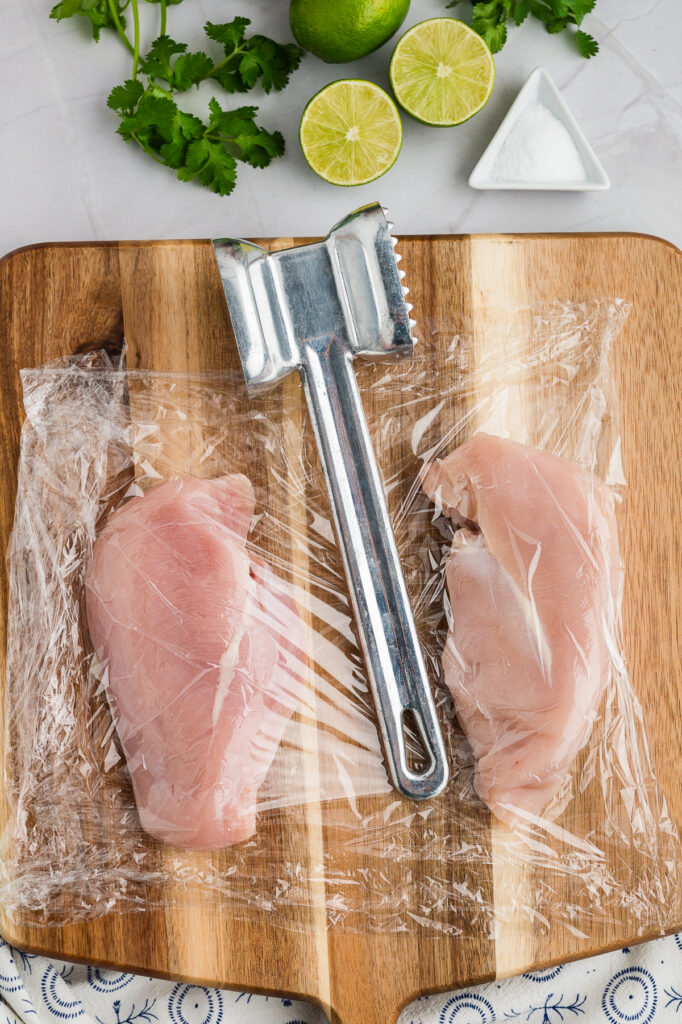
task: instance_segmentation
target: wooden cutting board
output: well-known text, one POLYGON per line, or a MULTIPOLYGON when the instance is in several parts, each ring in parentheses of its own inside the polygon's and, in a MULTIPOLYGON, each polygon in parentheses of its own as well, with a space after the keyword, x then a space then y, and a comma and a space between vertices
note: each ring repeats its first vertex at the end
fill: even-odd
MULTIPOLYGON (((488 306, 618 296, 634 305, 616 346, 615 358, 629 490, 621 521, 622 545, 627 570, 624 630, 631 677, 642 703, 658 773, 674 820, 682 826, 682 776, 680 770, 681 691, 682 467, 682 260, 677 249, 657 239, 632 235, 448 236, 402 238, 400 245, 417 319, 462 315, 475 324, 488 306)), ((238 921, 221 905, 185 906, 180 899, 166 909, 110 916, 80 924, 51 927, 0 912, 0 931, 9 942, 30 951, 200 983, 314 999, 340 1024, 394 1024, 400 1008, 419 994, 462 986, 595 953, 642 938, 624 910, 607 921, 580 920, 581 938, 564 930, 545 936, 512 913, 492 937, 480 934, 465 938, 423 932, 416 925, 401 934, 359 934, 325 927, 324 912, 290 911, 286 928, 277 927, 267 912, 254 912, 249 921, 238 921)), ((0 528, 4 553, 12 525, 22 408, 19 368, 39 365, 63 354, 106 346, 118 351, 125 331, 129 366, 185 371, 237 366, 234 345, 210 245, 204 241, 47 245, 16 251, 0 262, 0 337, 3 365, 0 387, 1 443, 0 528)), ((325 844, 318 811, 311 812, 298 834, 308 845, 325 844)), ((475 880, 487 897, 503 910, 505 893, 493 873, 475 880)), ((4 660, 7 595, 6 579, 2 588, 0 649, 4 660)), ((379 399, 368 391, 363 395, 371 422, 379 399)), ((278 247, 294 244, 292 238, 261 242, 278 247)), ((8 809, 0 795, 0 827, 8 809)), ((682 912, 670 926, 682 925, 682 912)))

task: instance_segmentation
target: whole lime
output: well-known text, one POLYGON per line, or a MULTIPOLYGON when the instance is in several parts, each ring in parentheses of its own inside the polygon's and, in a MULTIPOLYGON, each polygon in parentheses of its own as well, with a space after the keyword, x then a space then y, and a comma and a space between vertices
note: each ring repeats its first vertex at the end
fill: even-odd
POLYGON ((290 21, 292 32, 300 45, 327 63, 342 63, 359 59, 379 47, 395 33, 402 23, 408 11, 410 0, 291 0, 290 21))

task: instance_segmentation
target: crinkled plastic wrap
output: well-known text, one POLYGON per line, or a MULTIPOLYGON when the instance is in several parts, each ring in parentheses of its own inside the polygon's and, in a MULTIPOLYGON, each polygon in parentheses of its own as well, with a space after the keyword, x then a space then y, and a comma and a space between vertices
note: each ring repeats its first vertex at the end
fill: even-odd
POLYGON ((312 927, 311 906, 324 906, 330 927, 492 934, 503 875, 508 906, 542 929, 563 926, 578 935, 587 921, 629 918, 633 934, 664 929, 678 897, 678 839, 653 772, 639 702, 628 677, 619 633, 622 568, 609 517, 625 485, 608 353, 628 310, 619 300, 489 312, 484 323, 420 322, 420 345, 412 363, 357 365, 360 384, 447 747, 452 779, 444 796, 417 805, 396 795, 388 781, 317 455, 298 380, 250 401, 236 372, 191 375, 131 370, 98 352, 22 372, 25 405, 14 529, 8 554, 9 604, 4 773, 10 814, 2 837, 1 902, 8 912, 60 923, 182 899, 218 899, 238 916, 265 908, 285 927, 312 927), (514 449, 543 493, 536 511, 542 543, 514 521, 530 492, 517 494, 504 452, 493 452, 488 482, 462 459, 448 477, 451 453, 490 452, 500 437, 528 446, 514 449), (562 610, 593 592, 590 650, 572 634, 574 669, 551 678, 572 625, 562 610), (500 523, 527 575, 519 581, 502 565, 500 523), (555 522, 578 539, 567 571, 552 537, 555 522), (548 614, 547 558, 555 546, 557 614, 548 614), (584 535, 571 510, 576 479, 586 494, 584 535), (486 686, 485 672, 500 672, 500 688, 486 686), (519 626, 500 624, 514 604, 519 626), (565 577, 589 587, 571 593, 565 577))

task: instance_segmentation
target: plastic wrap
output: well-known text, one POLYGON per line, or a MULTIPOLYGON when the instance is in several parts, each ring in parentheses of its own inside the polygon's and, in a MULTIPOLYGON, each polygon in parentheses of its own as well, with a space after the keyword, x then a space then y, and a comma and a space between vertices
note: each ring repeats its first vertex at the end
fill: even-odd
POLYGON ((330 927, 490 934, 499 913, 492 877, 506 871, 507 904, 542 928, 629 917, 633 933, 663 930, 678 901, 679 842, 653 771, 640 706, 627 674, 620 635, 622 567, 610 517, 625 486, 609 348, 628 311, 623 302, 606 300, 534 310, 490 310, 484 324, 421 321, 418 353, 411 363, 358 365, 359 380, 448 751, 452 779, 443 797, 413 804, 390 789, 320 469, 298 381, 249 401, 239 373, 180 375, 130 369, 97 352, 22 373, 25 409, 14 528, 8 554, 9 596, 4 772, 9 811, 2 839, 0 900, 5 908, 41 921, 66 921, 186 899, 218 898, 238 916, 266 908, 286 927, 312 927, 311 905, 323 903, 330 927), (536 474, 559 528, 572 530, 582 554, 557 570, 554 606, 539 538, 518 534, 515 557, 528 571, 524 580, 508 579, 533 654, 508 655, 514 628, 496 633, 496 591, 478 616, 471 594, 445 582, 454 538, 498 551, 491 537, 501 522, 510 536, 523 497, 507 481, 476 481, 458 466, 458 500, 442 485, 448 456, 480 431, 524 444, 534 466, 538 451, 565 459, 566 492, 536 474), (506 711, 468 694, 493 731, 482 735, 462 701, 481 667, 456 630, 464 620, 475 637, 487 636, 505 688, 506 711), (500 790, 495 758, 508 761, 509 747, 532 762, 519 786, 500 790), (571 601, 591 603, 572 639, 573 663, 565 651, 571 601), (571 510, 577 479, 585 491, 585 522, 578 526, 571 510), (546 690, 527 697, 528 657, 546 690), (508 488, 484 515, 482 490, 508 488), (565 579, 591 580, 572 595, 565 579), (552 679, 552 657, 563 675, 552 679), (507 706, 518 688, 519 708, 507 706))

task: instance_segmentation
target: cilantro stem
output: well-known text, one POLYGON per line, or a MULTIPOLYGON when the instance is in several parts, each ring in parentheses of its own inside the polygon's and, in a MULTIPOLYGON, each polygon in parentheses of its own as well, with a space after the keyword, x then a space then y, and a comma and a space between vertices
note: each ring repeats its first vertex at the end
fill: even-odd
POLYGON ((138 0, 131 0, 131 7, 133 16, 134 30, 133 64, 132 75, 133 80, 137 78, 140 50, 140 28, 139 17, 138 0))
POLYGON ((200 81, 208 79, 214 76, 215 72, 219 70, 231 61, 239 54, 245 52, 246 48, 245 46, 235 47, 232 53, 216 64, 213 67, 210 71, 201 76, 200 81))
POLYGON ((147 145, 134 133, 132 133, 131 137, 145 153, 151 157, 156 162, 166 167, 166 162, 157 156, 151 148, 147 145))
POLYGON ((125 46, 131 54, 134 54, 134 49, 124 30, 120 20, 115 0, 108 0, 108 4, 112 19, 116 27, 118 34, 125 46))
POLYGON ((167 26, 167 0, 160 0, 160 13, 161 17, 160 28, 160 35, 165 35, 167 26))

